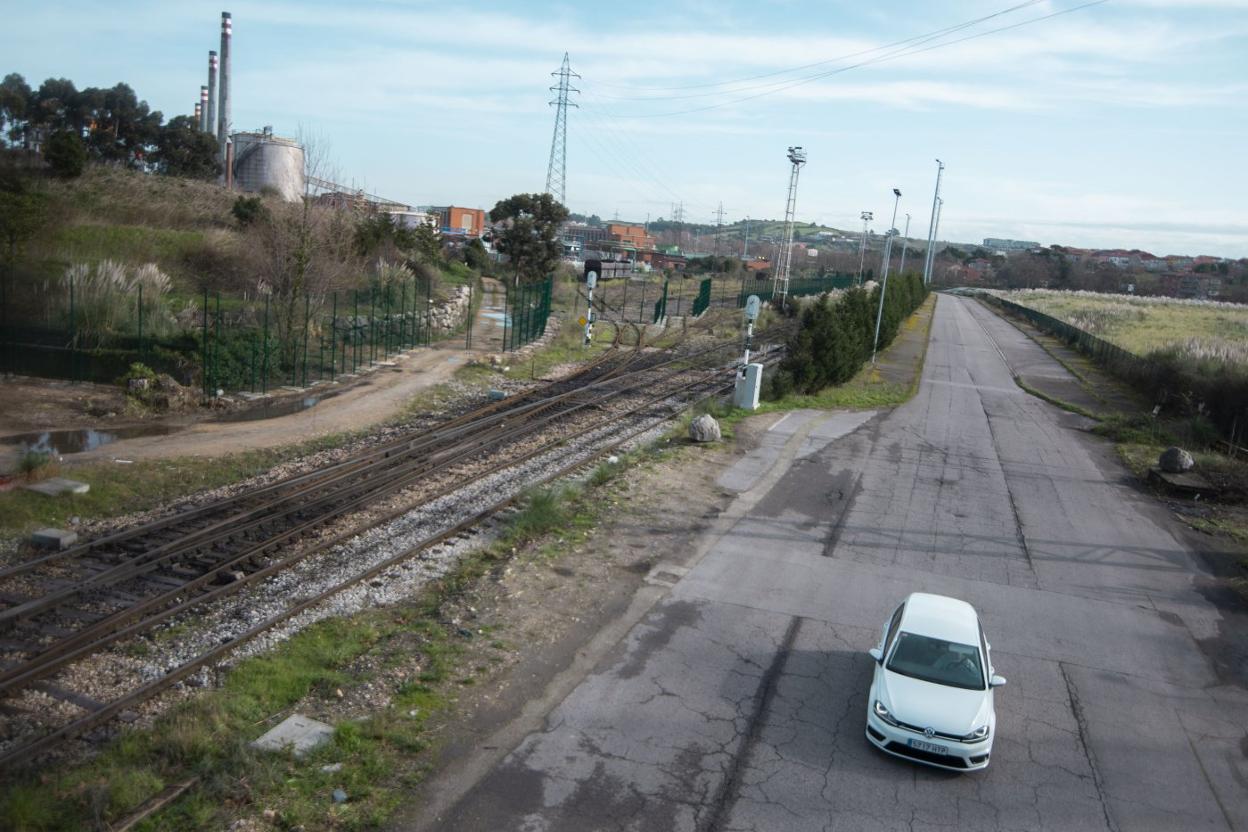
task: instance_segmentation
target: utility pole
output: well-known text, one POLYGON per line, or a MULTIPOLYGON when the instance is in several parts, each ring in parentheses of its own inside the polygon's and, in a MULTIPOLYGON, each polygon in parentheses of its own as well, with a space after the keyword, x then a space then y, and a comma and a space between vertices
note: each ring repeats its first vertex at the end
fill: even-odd
POLYGON ((718 207, 716 213, 716 227, 714 247, 714 253, 717 257, 720 253, 721 232, 724 212, 722 201, 718 203, 718 207))
POLYGON ((744 222, 744 240, 742 258, 748 262, 749 229, 750 219, 747 215, 744 222))
POLYGON ((879 337, 882 319, 882 313, 886 295, 891 261, 891 252, 894 238, 898 233, 895 224, 898 205, 901 194, 900 189, 894 188, 893 192, 895 196, 894 209, 890 226, 886 234, 886 242, 884 248, 884 256, 882 268, 882 276, 875 329, 872 358, 872 363, 874 366, 878 349, 879 337))
POLYGON ((548 103, 556 108, 556 116, 546 179, 545 192, 557 198, 560 203, 566 205, 566 154, 567 108, 580 106, 569 100, 569 93, 581 92, 570 85, 570 78, 582 78, 570 69, 568 53, 565 52, 560 69, 550 74, 558 79, 558 83, 548 89, 557 93, 556 99, 548 103))
MULTIPOLYGON (((933 248, 934 248, 939 230, 939 226, 944 202, 943 198, 938 199, 935 227, 935 231, 933 237, 933 248)), ((930 279, 930 272, 934 270, 934 250, 929 262, 929 281, 930 279)))
POLYGON ((777 264, 773 281, 773 293, 778 287, 781 295, 781 308, 786 308, 791 264, 791 253, 794 225, 796 194, 801 166, 807 162, 807 155, 801 146, 788 147, 787 157, 791 164, 791 174, 786 204, 784 234, 782 246, 777 258, 777 264))
POLYGON ((865 274, 865 255, 867 243, 868 225, 873 218, 873 212, 869 211, 862 211, 860 217, 863 221, 863 228, 860 252, 860 266, 858 278, 858 285, 863 285, 865 274))
POLYGON ((906 213, 906 222, 905 231, 903 239, 903 247, 899 267, 899 275, 904 274, 904 268, 906 253, 908 245, 908 234, 911 217, 910 213, 906 213))
POLYGON ((942 174, 945 166, 941 160, 937 159, 938 167, 938 173, 934 193, 931 217, 929 225, 929 234, 927 248, 925 256, 923 274, 923 281, 926 286, 929 282, 933 258, 933 249, 936 227, 936 218, 942 174))

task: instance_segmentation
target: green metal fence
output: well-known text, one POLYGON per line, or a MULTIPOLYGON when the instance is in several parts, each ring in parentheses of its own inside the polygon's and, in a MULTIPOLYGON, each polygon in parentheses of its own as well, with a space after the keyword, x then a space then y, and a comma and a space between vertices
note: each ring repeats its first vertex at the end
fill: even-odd
POLYGON ((322 295, 298 295, 279 304, 268 295, 249 298, 209 292, 171 302, 169 298, 145 298, 141 287, 133 296, 125 292, 100 292, 97 284, 88 297, 71 274, 63 283, 50 286, 27 282, 19 292, 10 281, 0 281, 0 372, 112 384, 137 361, 186 385, 197 385, 205 395, 246 390, 262 393, 277 385, 303 386, 371 365, 400 351, 431 341, 432 286, 426 281, 412 280, 322 295))
POLYGON ((656 324, 660 322, 666 317, 667 313, 668 289, 669 291, 670 280, 666 280, 659 298, 654 304, 653 311, 652 322, 656 324))
MULTIPOLYGON (((818 295, 828 291, 848 289, 857 284, 855 275, 841 274, 833 274, 828 276, 811 278, 789 279, 788 297, 798 297, 818 295)), ((737 308, 744 308, 746 301, 750 295, 757 295, 765 304, 779 294, 772 280, 757 280, 755 288, 743 287, 738 297, 737 308)))
POLYGON ((553 279, 548 279, 539 283, 522 284, 516 287, 508 287, 505 304, 504 333, 503 339, 505 351, 515 350, 539 338, 545 333, 552 303, 553 279))
POLYGON ((712 282, 712 278, 707 278, 701 281, 698 294, 693 303, 691 311, 691 315, 696 318, 704 313, 710 306, 711 302, 712 282))
POLYGON ((1038 311, 987 293, 981 293, 980 297, 1054 335, 1089 356, 1111 368, 1133 375, 1151 375, 1155 369, 1155 364, 1110 342, 1076 327, 1066 322, 1038 311))

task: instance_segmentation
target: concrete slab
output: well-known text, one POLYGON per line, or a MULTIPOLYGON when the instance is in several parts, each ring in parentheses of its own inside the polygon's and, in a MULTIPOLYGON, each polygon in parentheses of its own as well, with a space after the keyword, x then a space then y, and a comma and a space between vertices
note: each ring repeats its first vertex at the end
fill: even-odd
POLYGON ((41 548, 59 550, 67 548, 74 544, 78 539, 78 533, 55 528, 43 528, 32 533, 31 538, 32 545, 41 548))
POLYGON ((28 490, 54 497, 66 494, 87 494, 90 488, 89 484, 66 478, 54 477, 42 481, 24 486, 28 490))
POLYGON ((332 726, 300 714, 293 714, 281 723, 250 744, 254 749, 272 751, 292 751, 297 758, 320 746, 331 738, 334 730, 332 726))
POLYGON ((1189 495, 1198 494, 1213 495, 1217 493, 1218 489, 1200 474, 1193 471, 1177 473, 1165 472, 1158 468, 1150 468, 1148 474, 1149 481, 1166 489, 1172 493, 1189 495))

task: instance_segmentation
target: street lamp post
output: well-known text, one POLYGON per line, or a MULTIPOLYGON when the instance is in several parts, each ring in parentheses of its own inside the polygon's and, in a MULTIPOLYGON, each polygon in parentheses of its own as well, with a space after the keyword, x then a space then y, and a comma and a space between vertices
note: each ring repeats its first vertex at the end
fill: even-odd
MULTIPOLYGON (((876 364, 876 360, 882 317, 882 312, 887 288, 888 274, 887 259, 886 260, 880 291, 874 337, 872 357, 872 364, 876 364)), ((885 247, 886 259, 891 255, 892 241, 899 231, 895 228, 890 228, 887 233, 887 238, 885 247)))
POLYGON ((860 216, 863 221, 863 229, 860 252, 860 266, 858 280, 858 286, 863 283, 865 275, 865 254, 867 242, 868 224, 873 218, 873 213, 870 211, 862 211, 860 216))
POLYGON ((899 267, 899 275, 904 274, 904 266, 908 244, 908 234, 911 216, 908 212, 906 215, 906 224, 903 239, 903 247, 899 267))
POLYGON ((885 280, 889 272, 889 268, 891 260, 891 245, 893 237, 892 232, 895 228, 897 211, 900 198, 902 194, 898 188, 892 188, 893 192, 895 196, 894 209, 889 226, 889 236, 886 242, 883 262, 881 268, 881 272, 885 280))

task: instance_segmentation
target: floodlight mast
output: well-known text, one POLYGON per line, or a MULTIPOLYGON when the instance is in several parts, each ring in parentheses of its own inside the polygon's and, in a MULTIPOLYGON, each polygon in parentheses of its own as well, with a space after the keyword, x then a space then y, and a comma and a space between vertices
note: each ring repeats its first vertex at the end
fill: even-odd
POLYGON ((860 249, 860 267, 858 277, 858 284, 860 285, 864 282, 865 272, 865 255, 867 242, 868 226, 869 222, 873 219, 873 212, 869 211, 862 211, 859 216, 863 221, 863 230, 860 249))
POLYGON ((791 264, 791 254, 796 195, 800 169, 807 161, 807 154, 801 146, 792 146, 788 148, 787 157, 791 164, 791 174, 786 205, 784 237, 778 260, 773 286, 773 293, 779 288, 781 296, 781 308, 786 308, 791 264))

